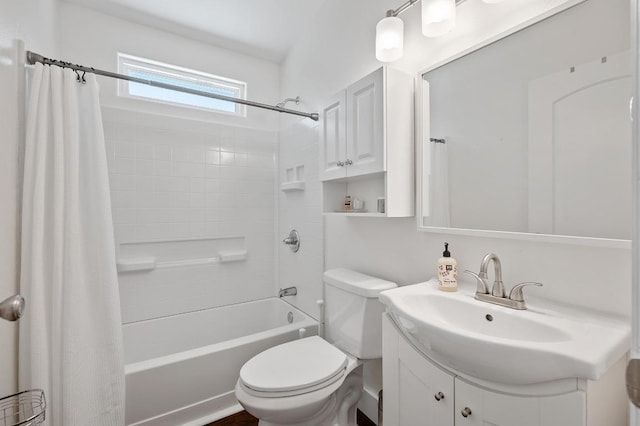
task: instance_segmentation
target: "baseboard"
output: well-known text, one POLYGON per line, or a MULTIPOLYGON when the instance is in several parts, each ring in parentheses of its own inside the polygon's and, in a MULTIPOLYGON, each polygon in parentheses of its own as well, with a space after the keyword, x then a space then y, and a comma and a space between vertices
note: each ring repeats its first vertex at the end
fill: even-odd
POLYGON ((377 426, 378 420, 378 391, 376 390, 369 389, 365 387, 361 398, 358 405, 358 409, 364 414, 377 426))

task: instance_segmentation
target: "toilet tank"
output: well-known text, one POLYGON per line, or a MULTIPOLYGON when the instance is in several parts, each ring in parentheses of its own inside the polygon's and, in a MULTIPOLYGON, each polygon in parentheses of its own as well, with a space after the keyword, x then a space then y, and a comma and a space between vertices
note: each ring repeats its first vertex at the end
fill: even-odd
POLYGON ((398 286, 394 283, 344 268, 327 270, 324 274, 325 292, 325 336, 326 340, 343 350, 360 359, 367 359, 382 358, 382 314, 385 308, 378 300, 378 293, 398 286))

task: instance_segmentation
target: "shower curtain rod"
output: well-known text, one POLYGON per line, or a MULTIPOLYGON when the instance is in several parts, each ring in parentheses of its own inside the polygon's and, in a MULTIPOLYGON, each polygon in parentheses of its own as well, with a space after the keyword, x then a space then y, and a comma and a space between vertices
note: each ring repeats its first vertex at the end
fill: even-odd
POLYGON ((111 72, 53 59, 47 58, 39 54, 27 50, 26 55, 26 60, 28 64, 32 65, 36 63, 41 63, 47 65, 53 65, 78 71, 93 73, 99 75, 143 84, 170 90, 187 93, 230 102, 246 105, 309 118, 315 121, 319 120, 319 113, 308 113, 246 100, 191 89, 146 79, 139 78, 111 72))

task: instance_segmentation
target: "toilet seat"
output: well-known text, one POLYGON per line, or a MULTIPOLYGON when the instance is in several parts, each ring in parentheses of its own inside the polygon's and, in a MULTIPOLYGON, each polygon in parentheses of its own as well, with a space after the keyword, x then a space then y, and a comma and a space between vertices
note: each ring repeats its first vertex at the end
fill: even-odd
POLYGON ((246 363, 241 369, 239 384, 248 394, 261 397, 274 398, 298 395, 322 389, 344 378, 348 362, 347 355, 318 336, 312 336, 307 338, 296 340, 273 347, 257 355, 246 363))

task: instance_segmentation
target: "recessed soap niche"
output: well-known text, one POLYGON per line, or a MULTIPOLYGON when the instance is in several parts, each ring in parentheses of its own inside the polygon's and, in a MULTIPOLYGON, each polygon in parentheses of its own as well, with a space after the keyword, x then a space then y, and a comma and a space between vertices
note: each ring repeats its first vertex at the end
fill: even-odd
POLYGON ((285 169, 285 173, 284 180, 281 184, 280 189, 284 192, 300 191, 304 191, 305 187, 304 174, 304 165, 298 165, 285 169))

